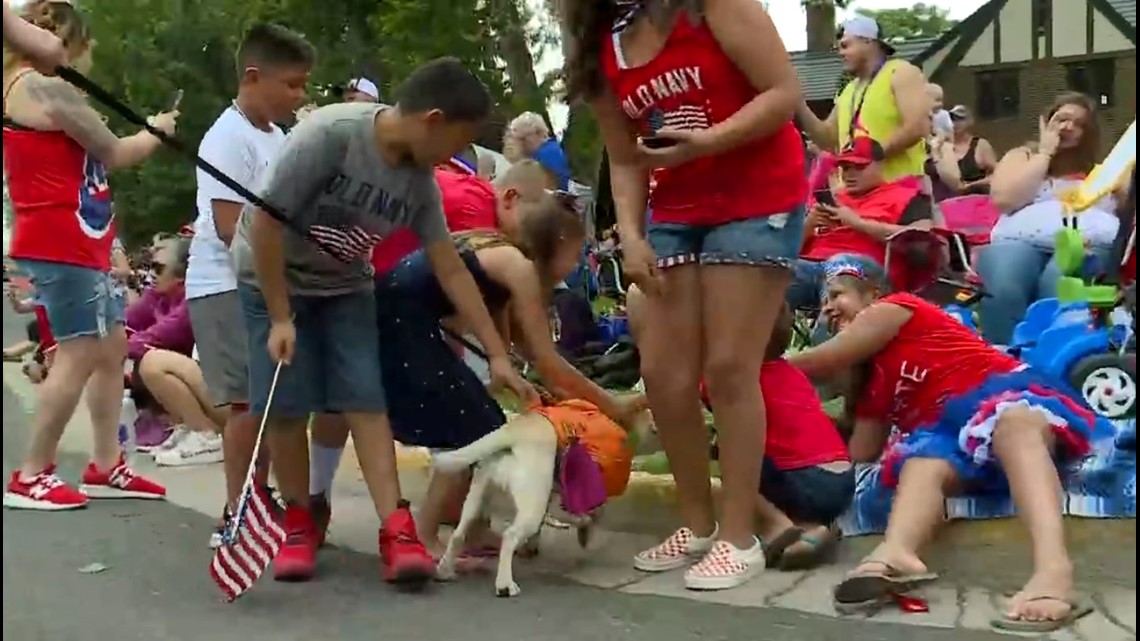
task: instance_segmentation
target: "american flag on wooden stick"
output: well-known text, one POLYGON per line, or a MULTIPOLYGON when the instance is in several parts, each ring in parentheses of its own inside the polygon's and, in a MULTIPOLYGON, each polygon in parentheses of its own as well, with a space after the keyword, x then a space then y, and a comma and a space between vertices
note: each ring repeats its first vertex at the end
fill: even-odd
MULTIPOLYGON (((268 489, 253 482, 258 459, 254 456, 245 479, 242 494, 236 512, 227 528, 221 545, 216 548, 209 570, 211 576, 225 596, 227 601, 233 601, 248 591, 268 567, 278 553, 286 537, 280 508, 270 495, 268 489)), ((253 452, 259 452, 280 371, 283 364, 278 362, 268 395, 266 410, 263 415, 253 452)))

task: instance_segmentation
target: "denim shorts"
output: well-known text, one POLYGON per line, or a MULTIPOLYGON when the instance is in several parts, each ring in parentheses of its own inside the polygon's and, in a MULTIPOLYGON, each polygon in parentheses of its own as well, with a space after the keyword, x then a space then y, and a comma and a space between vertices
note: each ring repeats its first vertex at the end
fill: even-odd
POLYGON ((53 336, 59 342, 83 336, 102 338, 108 336, 115 326, 124 324, 125 298, 121 290, 108 272, 68 264, 35 260, 17 260, 16 264, 20 270, 28 275, 35 290, 36 303, 44 306, 53 336))
MULTIPOLYGON (((381 378, 380 349, 376 318, 376 302, 371 290, 324 297, 310 296, 291 296, 290 301, 296 333, 296 343, 292 362, 281 369, 269 412, 274 418, 305 419, 312 413, 384 413, 387 409, 385 393, 381 378)), ((269 393, 276 367, 267 350, 270 322, 264 299, 256 287, 241 282, 238 287, 248 336, 249 356, 249 400, 251 413, 263 415, 269 405, 269 393)))
POLYGON ((688 264, 729 265, 744 265, 788 268, 799 253, 803 235, 805 211, 800 207, 791 212, 730 222, 714 226, 692 225, 681 223, 652 223, 648 229, 648 240, 655 251, 659 268, 666 268, 688 264))
POLYGON ((852 503, 856 484, 854 467, 842 472, 835 472, 816 466, 790 470, 781 470, 766 457, 763 463, 759 493, 795 522, 828 525, 835 521, 852 503))

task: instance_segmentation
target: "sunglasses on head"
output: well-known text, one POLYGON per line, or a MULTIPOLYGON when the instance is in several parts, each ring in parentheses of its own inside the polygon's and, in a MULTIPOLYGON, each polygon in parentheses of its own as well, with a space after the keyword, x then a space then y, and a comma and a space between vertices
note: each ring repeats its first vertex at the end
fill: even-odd
POLYGON ((583 208, 581 202, 577 196, 570 192, 565 190, 546 190, 547 194, 553 196, 560 206, 574 211, 581 214, 583 208))

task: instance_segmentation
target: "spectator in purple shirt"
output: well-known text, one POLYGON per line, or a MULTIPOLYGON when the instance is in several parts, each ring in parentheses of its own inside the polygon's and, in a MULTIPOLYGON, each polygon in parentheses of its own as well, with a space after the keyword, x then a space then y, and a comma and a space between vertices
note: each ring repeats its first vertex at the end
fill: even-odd
MULTIPOLYGON (((185 299, 184 283, 190 240, 177 239, 159 251, 154 262, 157 279, 125 313, 128 336, 128 358, 133 364, 131 383, 132 394, 139 409, 170 415, 186 429, 175 430, 174 441, 155 456, 158 464, 180 464, 215 462, 221 459, 220 431, 225 419, 215 411, 207 393, 201 370, 193 356, 195 342, 185 299), (191 456, 183 456, 183 450, 190 452, 191 456)), ((149 445, 150 436, 139 433, 140 445, 149 445)))

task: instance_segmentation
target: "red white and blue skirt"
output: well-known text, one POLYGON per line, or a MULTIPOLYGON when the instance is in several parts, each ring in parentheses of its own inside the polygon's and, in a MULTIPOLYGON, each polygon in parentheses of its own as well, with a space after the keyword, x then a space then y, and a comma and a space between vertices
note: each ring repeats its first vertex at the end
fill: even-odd
POLYGON ((1093 443, 1116 436, 1114 426, 1091 409, 1066 385, 1029 368, 992 375, 972 390, 946 400, 940 416, 932 422, 892 439, 883 456, 880 483, 893 489, 897 484, 902 467, 909 458, 929 458, 945 460, 952 464, 962 484, 974 491, 1001 491, 1009 487, 994 455, 992 444, 994 431, 1004 412, 1016 408, 1033 409, 1047 420, 1055 437, 1055 456, 1059 464, 1090 455, 1093 443))

